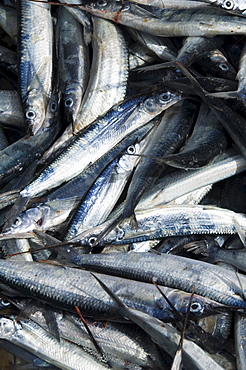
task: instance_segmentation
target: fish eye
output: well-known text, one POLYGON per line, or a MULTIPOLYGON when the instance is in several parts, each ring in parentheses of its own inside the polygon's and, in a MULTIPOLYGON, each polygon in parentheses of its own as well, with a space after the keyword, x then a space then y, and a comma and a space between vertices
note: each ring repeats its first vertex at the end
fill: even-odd
POLYGON ((50 112, 55 112, 57 109, 57 103, 56 102, 52 102, 50 110, 52 111, 50 112))
POLYGON ((160 102, 166 102, 170 100, 171 98, 171 94, 170 92, 166 92, 161 94, 160 93, 159 98, 160 102))
POLYGON ((234 2, 231 0, 224 0, 221 6, 225 9, 228 10, 232 10, 234 7, 234 2))
POLYGON ((130 9, 130 4, 124 4, 124 6, 122 10, 123 11, 131 10, 130 9))
POLYGON ((10 305, 10 302, 7 300, 3 299, 0 301, 0 305, 4 307, 6 307, 10 305))
POLYGON ((89 238, 88 241, 89 246, 92 246, 90 247, 94 246, 94 244, 97 240, 98 239, 94 236, 93 236, 89 238))
POLYGON ((108 6, 106 5, 109 3, 105 0, 101 0, 97 1, 96 5, 100 7, 108 6))
POLYGON ((117 229, 117 235, 116 240, 119 241, 123 239, 125 234, 125 231, 119 226, 117 229))
POLYGON ((32 110, 27 110, 25 114, 26 118, 32 120, 36 117, 36 112, 32 110))
POLYGON ((70 97, 71 98, 67 98, 64 103, 65 103, 65 107, 67 108, 71 108, 74 104, 74 102, 72 98, 70 97))
POLYGON ((135 146, 134 145, 130 145, 127 149, 127 154, 131 154, 129 155, 134 154, 135 154, 136 150, 135 151, 135 146))
POLYGON ((22 224, 22 220, 21 217, 17 217, 13 223, 12 227, 13 225, 13 227, 17 227, 21 225, 22 224))
POLYGON ((222 63, 220 63, 219 66, 220 69, 224 71, 230 70, 229 69, 229 68, 226 64, 222 63))
POLYGON ((198 302, 193 302, 192 304, 191 302, 190 311, 194 313, 202 311, 202 305, 198 302))

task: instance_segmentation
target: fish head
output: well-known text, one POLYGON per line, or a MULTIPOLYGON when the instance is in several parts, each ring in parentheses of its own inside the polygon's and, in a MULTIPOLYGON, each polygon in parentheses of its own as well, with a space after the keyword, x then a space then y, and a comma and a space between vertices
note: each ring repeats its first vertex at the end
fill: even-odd
POLYGON ((84 3, 80 8, 85 10, 89 12, 94 15, 100 16, 104 16, 104 18, 107 14, 107 18, 114 18, 119 13, 124 10, 124 5, 122 1, 120 0, 115 1, 111 0, 99 0, 97 1, 87 1, 82 3, 84 3))
POLYGON ((60 94, 58 91, 54 91, 48 103, 44 121, 42 127, 44 130, 48 130, 56 121, 58 117, 59 110, 60 94))
POLYGON ((1 235, 1 237, 3 237, 9 235, 14 235, 18 234, 32 231, 36 229, 39 229, 42 222, 43 216, 42 210, 38 207, 36 207, 27 210, 21 213, 15 220, 10 228, 4 231, 1 235))
POLYGON ((178 102, 182 99, 182 95, 181 92, 177 91, 178 92, 173 92, 170 90, 165 90, 153 95, 145 100, 142 104, 142 110, 144 110, 147 114, 155 116, 159 114, 173 105, 178 102))
POLYGON ((221 50, 215 50, 211 52, 210 52, 208 56, 211 61, 213 62, 216 67, 216 69, 218 72, 218 74, 221 78, 235 80, 237 72, 220 51, 221 50))
POLYGON ((36 89, 32 89, 29 93, 27 100, 25 102, 24 117, 28 132, 31 135, 35 135, 37 132, 41 127, 44 121, 45 117, 46 106, 45 101, 41 99, 37 99, 37 93, 36 89))
POLYGON ((193 295, 192 298, 187 296, 182 299, 180 303, 180 309, 185 315, 188 311, 189 313, 190 318, 195 319, 200 317, 204 317, 216 314, 216 313, 221 312, 220 311, 222 307, 226 307, 222 304, 212 300, 208 298, 197 295, 193 295))
POLYGON ((222 9, 232 11, 239 11, 241 12, 246 10, 245 0, 219 0, 218 3, 220 4, 218 4, 222 9))
POLYGON ((84 91, 81 85, 74 83, 70 82, 64 92, 63 97, 63 105, 65 114, 67 118, 70 123, 75 122, 77 116, 79 111, 80 105, 84 91))
POLYGON ((201 1, 207 2, 231 13, 237 14, 241 13, 243 16, 246 9, 245 0, 203 0, 201 1))
MULTIPOLYGON (((220 312, 220 309, 226 307, 222 304, 205 297, 196 294, 192 295, 188 293, 175 289, 170 291, 167 295, 168 298, 173 307, 170 306, 170 311, 173 312, 175 317, 176 317, 174 310, 178 311, 176 314, 185 316, 188 312, 191 319, 196 319, 216 314, 216 313, 220 312)), ((163 308, 166 307, 166 301, 163 297, 158 300, 158 305, 163 308)))
POLYGON ((12 337, 15 333, 18 328, 20 328, 20 324, 17 323, 13 320, 8 318, 2 317, 0 319, 0 338, 7 339, 12 337))

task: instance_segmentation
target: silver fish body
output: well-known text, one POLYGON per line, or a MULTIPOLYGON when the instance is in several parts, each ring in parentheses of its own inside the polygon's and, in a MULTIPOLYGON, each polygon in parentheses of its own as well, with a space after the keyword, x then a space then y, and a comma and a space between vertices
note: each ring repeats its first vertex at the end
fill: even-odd
POLYGON ((209 7, 178 9, 161 9, 153 8, 149 11, 142 7, 125 0, 123 7, 121 2, 109 1, 98 3, 93 2, 87 5, 79 5, 80 8, 100 17, 112 20, 117 23, 132 27, 145 32, 159 36, 167 37, 182 36, 201 36, 212 37, 221 34, 244 34, 246 30, 243 18, 225 13, 219 9, 213 9, 212 13, 209 7))
POLYGON ((164 205, 158 207, 135 212, 136 222, 138 226, 136 230, 135 225, 129 225, 129 220, 122 222, 106 235, 100 236, 103 231, 112 223, 112 219, 100 225, 83 233, 72 239, 68 242, 93 246, 96 242, 99 244, 125 244, 140 241, 157 239, 161 237, 180 235, 205 234, 236 234, 238 226, 245 233, 246 219, 244 215, 231 211, 217 207, 197 205, 198 206, 188 205, 181 206, 177 205, 164 205))
POLYGON ((82 26, 69 12, 66 7, 60 7, 60 12, 58 17, 57 32, 58 55, 59 59, 58 64, 58 68, 62 90, 62 99, 65 113, 67 116, 68 121, 73 122, 75 121, 80 107, 83 95, 84 94, 89 73, 89 54, 88 47, 85 43, 84 39, 82 26))
POLYGON ((49 4, 37 3, 26 0, 19 1, 20 23, 20 35, 19 39, 20 47, 19 78, 21 99, 23 106, 25 122, 29 131, 32 135, 38 131, 42 125, 44 120, 48 102, 51 95, 52 61, 53 27, 49 4))
POLYGON ((166 176, 158 181, 144 196, 137 207, 137 209, 141 209, 152 208, 158 205, 165 204, 172 201, 176 198, 183 196, 187 192, 215 183, 242 171, 246 170, 246 163, 244 157, 243 157, 235 152, 232 157, 229 152, 225 156, 219 159, 212 164, 200 169, 187 171, 184 170, 180 171, 176 171, 171 174, 166 176))
POLYGON ((93 125, 86 130, 82 130, 81 134, 77 136, 74 142, 54 161, 43 171, 39 177, 21 192, 21 196, 29 196, 40 193, 57 186, 64 182, 69 180, 80 173, 93 161, 95 161, 117 144, 126 136, 130 134, 140 127, 148 123, 153 118, 172 105, 179 101, 181 97, 180 93, 175 94, 171 93, 167 97, 166 93, 160 93, 144 100, 141 104, 137 103, 135 110, 131 113, 130 117, 124 120, 124 112, 121 113, 123 118, 120 127, 118 121, 111 117, 117 116, 117 111, 122 109, 120 104, 116 109, 112 108, 107 114, 107 116, 95 121, 93 125), (112 122, 108 126, 107 123, 111 118, 112 122))
POLYGON ((85 370, 90 369, 97 370, 95 369, 101 370, 109 368, 105 365, 101 364, 91 356, 79 347, 62 339, 59 341, 33 321, 29 320, 24 320, 15 322, 14 318, 10 318, 0 317, 0 337, 10 341, 34 353, 43 359, 57 366, 61 369, 68 370, 85 370))
MULTIPOLYGON (((109 300, 107 294, 100 289, 100 285, 95 283, 93 278, 90 272, 75 268, 56 266, 45 263, 40 263, 5 260, 0 260, 1 270, 0 278, 1 286, 8 295, 8 287, 22 295, 29 297, 33 297, 63 309, 66 308, 74 313, 74 306, 78 306, 82 314, 97 319, 102 320, 107 319, 111 321, 119 321, 120 316, 114 306, 113 302, 109 300)), ((175 320, 175 315, 172 311, 167 309, 169 305, 152 284, 138 282, 128 279, 119 278, 115 276, 104 275, 100 275, 112 290, 122 298, 124 303, 129 306, 150 314, 165 321, 171 321, 175 320)), ((213 314, 216 309, 220 309, 223 305, 210 299, 196 295, 194 298, 194 305, 190 309, 193 317, 200 317, 213 314)), ((163 291, 167 296, 177 310, 182 314, 186 314, 190 298, 190 294, 163 287, 163 291)))
POLYGON ((221 267, 183 257, 175 256, 170 254, 158 255, 147 253, 139 253, 129 252, 131 253, 114 256, 114 254, 100 255, 88 255, 80 256, 76 262, 84 268, 96 271, 101 271, 119 276, 127 276, 135 280, 150 281, 154 280, 159 285, 165 284, 174 288, 191 291, 210 298, 229 306, 246 307, 244 297, 246 286, 246 279, 244 275, 236 275, 235 272, 221 267))

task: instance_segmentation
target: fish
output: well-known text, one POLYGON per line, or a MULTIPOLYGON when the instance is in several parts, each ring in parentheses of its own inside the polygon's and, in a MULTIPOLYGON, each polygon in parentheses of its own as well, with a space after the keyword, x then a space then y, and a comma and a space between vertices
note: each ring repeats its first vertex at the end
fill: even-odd
POLYGON ((20 193, 21 197, 31 196, 39 194, 51 189, 71 179, 83 171, 93 161, 95 161, 116 145, 127 135, 131 134, 142 125, 146 124, 157 115, 177 102, 182 99, 180 92, 172 93, 161 92, 148 98, 144 95, 135 99, 131 102, 121 103, 115 109, 114 107, 104 116, 95 121, 87 130, 83 130, 80 134, 76 136, 73 142, 63 151, 61 155, 57 158, 45 169, 41 173, 38 178, 25 187, 20 193), (119 131, 119 119, 121 122, 121 128, 119 131), (100 135, 100 140, 97 139, 100 135), (77 162, 76 166, 73 165, 77 162))
POLYGON ((244 298, 245 290, 245 276, 241 274, 237 274, 224 268, 207 263, 169 254, 159 255, 148 253, 142 253, 131 252, 114 256, 114 254, 101 255, 81 255, 73 261, 79 266, 97 272, 113 274, 117 276, 124 276, 136 280, 148 282, 154 281, 160 285, 165 285, 176 289, 180 289, 191 292, 193 291, 197 294, 208 297, 224 304, 239 307, 245 307, 246 303, 244 298))
POLYGON ((20 49, 19 74, 19 82, 20 94, 23 107, 24 117, 28 132, 32 135, 36 134, 41 127, 44 121, 48 102, 52 92, 51 80, 52 78, 52 63, 53 27, 49 4, 40 4, 27 0, 21 0, 18 4, 18 9, 20 17, 20 30, 19 45, 20 49))
MULTIPOLYGON (((161 348, 165 349, 170 355, 174 356, 176 351, 180 336, 174 328, 167 325, 163 325, 163 323, 150 315, 143 314, 143 313, 135 309, 131 309, 124 305, 114 292, 97 276, 93 274, 93 275, 100 284, 105 291, 109 294, 118 308, 123 317, 125 317, 136 323, 138 325, 149 334, 154 342, 158 344, 161 348)), ((196 366, 196 368, 202 369, 206 366, 214 368, 223 369, 218 365, 202 351, 200 347, 196 346, 195 344, 184 339, 183 349, 184 365, 190 367, 196 366), (200 353, 198 361, 196 359, 197 357, 192 353, 197 353, 198 350, 200 353), (200 364, 199 365, 199 360, 203 359, 200 364)))
POLYGON ((227 136, 220 122, 215 117, 213 113, 208 107, 203 104, 200 108, 195 127, 190 137, 180 151, 175 154, 170 154, 163 158, 163 162, 176 168, 191 169, 202 167, 207 165, 223 154, 227 147, 227 136))
MULTIPOLYGON (((100 285, 94 283, 94 279, 89 272, 76 268, 59 266, 46 263, 0 260, 1 270, 0 282, 4 295, 11 294, 11 291, 15 291, 25 297, 32 297, 40 300, 60 308, 75 312, 74 306, 78 306, 83 315, 99 320, 121 321, 120 316, 114 306, 112 301, 108 299, 107 294, 100 289, 100 285)), ((129 307, 133 307, 150 314, 164 321, 174 321, 176 317, 169 305, 156 289, 153 284, 142 283, 127 279, 118 278, 114 276, 102 275, 102 277, 107 283, 123 300, 129 307)), ((218 302, 197 295, 194 298, 194 306, 191 307, 191 312, 194 318, 208 315, 224 309, 224 305, 218 302)), ((164 287, 163 291, 176 309, 182 314, 186 314, 190 298, 190 294, 171 289, 164 287)))
POLYGON ((105 365, 101 364, 85 351, 83 351, 81 347, 62 339, 59 341, 33 321, 29 320, 20 320, 16 323, 15 317, 0 317, 0 337, 10 341, 31 352, 34 353, 46 361, 55 365, 63 369, 75 369, 80 370, 87 369, 100 370, 109 368, 105 365))
MULTIPOLYGON (((245 215, 217 207, 202 205, 164 205, 153 208, 136 211, 135 214, 137 224, 137 228, 126 220, 114 228, 106 234, 103 233, 113 224, 111 219, 81 234, 74 238, 69 240, 69 243, 77 245, 88 245, 92 247, 96 245, 122 244, 126 244, 140 241, 151 240, 164 237, 180 235, 205 234, 236 234, 239 228, 243 234, 245 227, 245 215)), ((121 212, 120 208, 113 217, 113 221, 121 212)))
POLYGON ((144 7, 129 1, 124 1, 124 5, 119 1, 108 0, 102 3, 94 2, 87 3, 83 5, 79 5, 78 8, 86 11, 94 15, 111 20, 119 24, 130 27, 155 35, 163 37, 200 36, 211 37, 223 34, 245 34, 244 21, 242 17, 229 14, 218 9, 213 9, 213 11, 208 7, 189 8, 169 9, 160 9, 150 6, 144 7))
POLYGON ((62 101, 64 112, 67 118, 68 122, 75 122, 81 103, 83 95, 85 91, 89 73, 89 58, 88 45, 86 45, 83 34, 83 30, 82 26, 67 9, 66 7, 59 7, 58 22, 56 30, 56 34, 58 54, 58 65, 59 83, 61 86, 62 101))

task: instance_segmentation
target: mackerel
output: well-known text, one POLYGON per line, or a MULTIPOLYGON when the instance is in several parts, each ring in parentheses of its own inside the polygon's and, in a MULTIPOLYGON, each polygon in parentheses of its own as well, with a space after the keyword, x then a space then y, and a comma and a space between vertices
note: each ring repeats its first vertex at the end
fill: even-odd
POLYGON ((119 220, 131 217, 139 201, 145 192, 152 187, 165 168, 162 162, 157 161, 152 157, 156 157, 160 160, 167 155, 172 153, 181 146, 189 132, 193 123, 195 114, 194 105, 189 101, 186 100, 179 102, 167 111, 159 123, 153 130, 151 134, 146 139, 145 145, 142 152, 143 157, 136 167, 132 177, 132 180, 128 188, 123 210, 119 220))
MULTIPOLYGON (((94 275, 94 276, 103 288, 113 300, 122 316, 130 320, 135 323, 150 335, 154 343, 158 344, 163 349, 169 353, 172 357, 175 356, 175 352, 179 350, 180 342, 181 338, 176 329, 169 325, 165 325, 159 320, 149 315, 134 309, 128 308, 110 288, 100 279, 94 275)), ((218 370, 224 369, 216 363, 209 355, 193 342, 183 339, 182 352, 182 357, 184 360, 184 367, 203 370, 204 368, 218 370)), ((175 359, 174 357, 173 366, 175 363, 175 359)))
POLYGON ((51 98, 48 105, 46 114, 43 126, 34 136, 26 135, 3 150, 1 151, 0 155, 1 159, 0 168, 0 183, 2 184, 17 176, 23 171, 25 167, 29 166, 34 160, 39 158, 52 143, 57 133, 58 126, 56 121, 58 117, 57 115, 59 102, 59 96, 55 92, 51 98))

